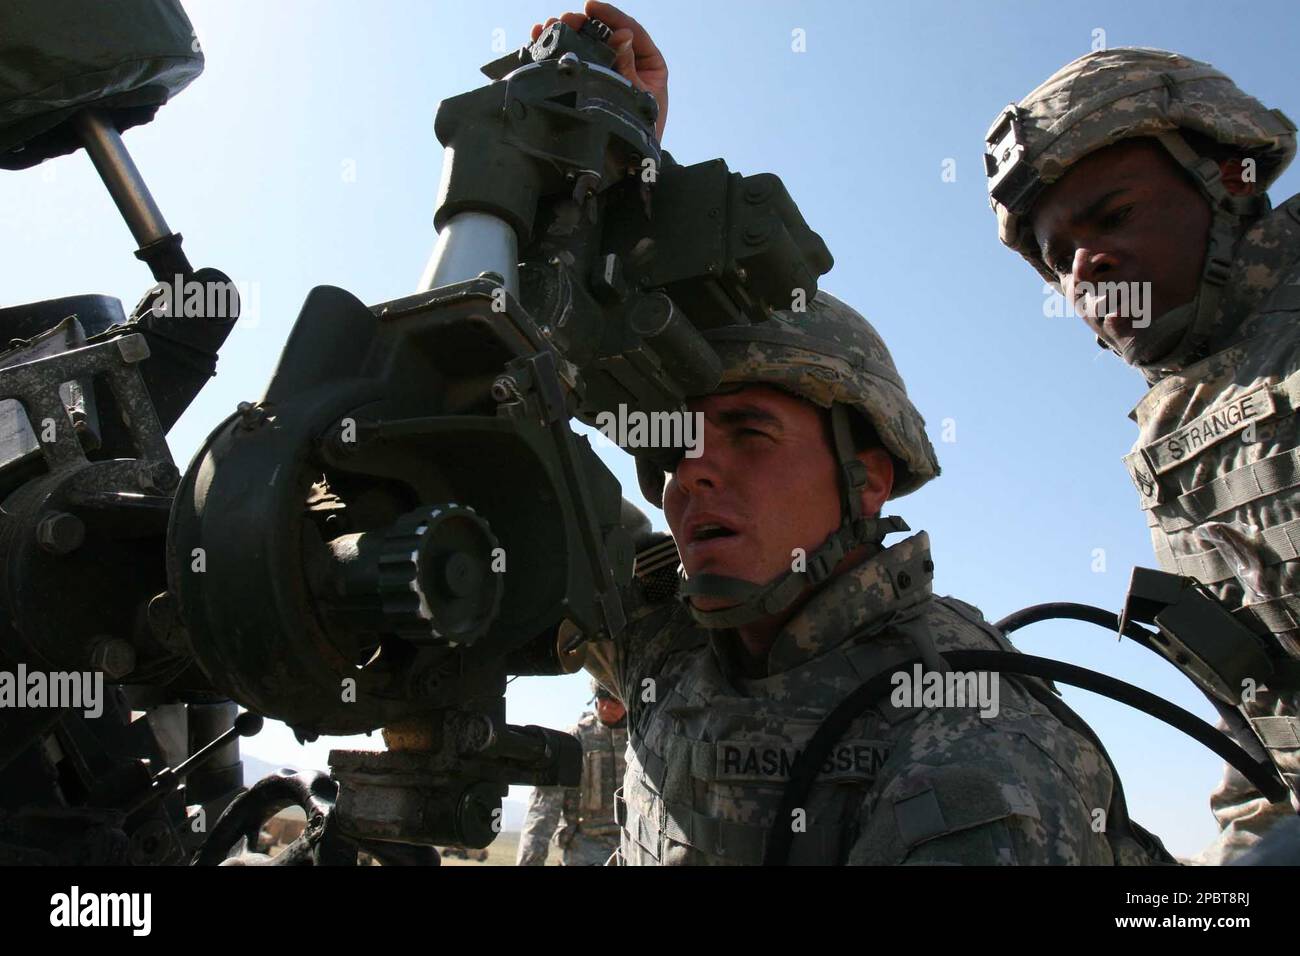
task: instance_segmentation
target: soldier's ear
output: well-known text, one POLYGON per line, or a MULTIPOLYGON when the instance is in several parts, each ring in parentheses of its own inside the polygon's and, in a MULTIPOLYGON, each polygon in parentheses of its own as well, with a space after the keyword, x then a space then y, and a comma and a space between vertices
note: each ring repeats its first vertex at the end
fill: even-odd
POLYGON ((1253 176, 1254 169, 1252 159, 1252 167, 1247 167, 1240 158, 1233 158, 1220 161, 1220 177, 1225 188, 1231 196, 1250 196, 1256 193, 1256 183, 1253 176), (1247 175, 1248 168, 1251 175, 1247 175))
POLYGON ((894 462, 892 457, 885 448, 876 446, 858 452, 857 457, 866 466, 867 480, 861 492, 863 516, 874 516, 878 515, 891 494, 895 477, 894 462))

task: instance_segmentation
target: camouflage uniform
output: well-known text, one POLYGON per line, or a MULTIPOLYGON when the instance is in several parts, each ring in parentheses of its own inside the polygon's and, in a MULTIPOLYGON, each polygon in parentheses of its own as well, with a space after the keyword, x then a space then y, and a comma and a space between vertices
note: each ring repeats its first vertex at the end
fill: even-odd
MULTIPOLYGON (((1203 188, 1214 215, 1200 293, 1195 302, 1153 320, 1153 329, 1168 327, 1184 337, 1158 358, 1126 356, 1153 386, 1131 414, 1140 432, 1126 463, 1147 517, 1158 562, 1164 570, 1198 578, 1251 629, 1275 636, 1292 656, 1300 656, 1300 436, 1295 415, 1300 395, 1300 196, 1269 212, 1263 192, 1289 162, 1295 150, 1295 126, 1280 112, 1267 110, 1206 64, 1161 51, 1121 49, 1092 54, 1069 64, 1014 107, 1022 153, 1017 157, 1004 132, 991 154, 992 190, 1002 238, 1055 284, 1026 225, 1037 190, 1059 178, 1084 155, 1120 139, 1154 136, 1203 188), (1229 197, 1218 181, 1218 163, 1189 153, 1179 131, 1190 129, 1256 158, 1258 197, 1229 197)), ((1202 855, 1202 862, 1228 862, 1253 846, 1268 827, 1295 814, 1288 802, 1269 803, 1231 767, 1210 803, 1222 829, 1219 841, 1202 855)), ((1292 773, 1300 772, 1300 701, 1263 690, 1243 710, 1292 773)))
POLYGON ((614 793, 625 773, 626 727, 607 727, 594 714, 588 713, 567 730, 582 742, 584 761, 581 785, 577 788, 535 787, 531 794, 518 848, 517 865, 544 866, 552 837, 562 849, 562 863, 566 866, 604 865, 619 846, 619 829, 614 817, 614 793))
MULTIPOLYGON (((932 564, 925 532, 882 550, 842 575, 826 579, 779 633, 768 654, 766 677, 746 678, 737 663, 737 633, 728 627, 704 627, 693 605, 655 599, 657 588, 637 576, 629 602, 629 626, 619 639, 589 648, 587 668, 629 704, 630 749, 618 814, 623 827, 622 862, 645 865, 758 864, 762 860, 793 761, 831 710, 868 679, 919 657, 938 663, 937 651, 964 649, 1015 650, 968 604, 931 595, 932 564)), ((1123 826, 1097 830, 1124 817, 1117 780, 1086 726, 1037 680, 1000 679, 997 715, 981 717, 977 709, 914 706, 887 696, 863 713, 835 743, 810 792, 789 861, 820 864, 960 863, 969 864, 1149 862, 1149 856, 1123 826)), ((861 316, 820 292, 807 316, 784 313, 755 330, 711 336, 725 367, 723 384, 753 380, 779 385, 821 404, 850 403, 868 413, 886 447, 899 459, 901 489, 910 490, 938 472, 932 450, 883 343, 861 316)))

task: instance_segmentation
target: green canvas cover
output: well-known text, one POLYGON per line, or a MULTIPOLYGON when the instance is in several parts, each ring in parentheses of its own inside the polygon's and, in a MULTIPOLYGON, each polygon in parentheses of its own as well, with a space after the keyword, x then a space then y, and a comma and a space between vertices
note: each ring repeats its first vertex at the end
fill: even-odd
POLYGON ((20 169, 75 150, 80 144, 65 120, 90 105, 104 110, 120 131, 151 120, 159 106, 190 83, 203 70, 204 58, 191 24, 178 0, 0 0, 0 168, 20 169))

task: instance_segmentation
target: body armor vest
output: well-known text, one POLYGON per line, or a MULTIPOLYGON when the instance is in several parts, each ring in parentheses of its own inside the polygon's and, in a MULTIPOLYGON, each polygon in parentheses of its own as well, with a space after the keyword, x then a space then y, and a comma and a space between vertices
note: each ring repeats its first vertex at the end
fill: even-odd
MULTIPOLYGON (((1157 559, 1163 570, 1197 578, 1247 626, 1261 634, 1273 634, 1290 654, 1300 658, 1300 426, 1295 412, 1300 408, 1300 197, 1294 197, 1248 230, 1235 250, 1233 269, 1222 300, 1225 334, 1208 357, 1167 376, 1153 386, 1131 414, 1140 429, 1138 441, 1125 460, 1147 518, 1157 559)), ((1221 862, 1250 847, 1257 835, 1294 812, 1286 803, 1270 804, 1236 771, 1227 767, 1224 782, 1210 802, 1225 832, 1206 862, 1221 862)), ((1267 746, 1300 773, 1300 699, 1261 688, 1243 710, 1267 746)))
MULTIPOLYGON (((963 602, 931 596, 928 541, 922 532, 832 581, 784 627, 769 655, 769 677, 742 678, 729 649, 733 632, 703 633, 682 609, 659 623, 661 632, 676 632, 659 658, 624 676, 631 728, 628 770, 619 802, 623 862, 635 865, 758 865, 794 759, 831 710, 864 681, 911 659, 937 660, 937 651, 964 649, 1013 650, 1009 642, 963 602), (820 618, 815 628, 802 623, 810 615, 820 618)), ((1019 862, 1008 828, 994 825, 1018 816, 1039 822, 1046 833, 1072 832, 1070 863, 1147 862, 1124 835, 1090 833, 1081 804, 1106 809, 1114 791, 1109 761, 1011 679, 1001 679, 996 715, 929 710, 908 700, 883 699, 854 722, 832 748, 806 802, 790 822, 795 834, 790 863, 899 862, 931 839, 971 831, 971 844, 955 850, 960 862, 1019 862), (1013 770, 1024 749, 1052 754, 1060 770, 1036 787, 1013 770)))

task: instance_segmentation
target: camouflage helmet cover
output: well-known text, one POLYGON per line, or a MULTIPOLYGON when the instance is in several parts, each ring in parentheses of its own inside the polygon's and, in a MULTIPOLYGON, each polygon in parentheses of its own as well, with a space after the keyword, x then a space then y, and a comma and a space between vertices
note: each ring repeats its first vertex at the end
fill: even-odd
POLYGON ((1004 110, 989 130, 986 160, 989 176, 990 202, 998 216, 1000 241, 1021 253, 1051 284, 1057 280, 1041 260, 1039 250, 1024 220, 1040 190, 1061 178, 1073 164, 1092 152, 1122 140, 1188 130, 1242 151, 1257 160, 1256 181, 1260 191, 1266 190, 1294 158, 1296 126, 1280 110, 1270 110, 1238 88, 1231 79, 1205 63, 1168 51, 1140 48, 1117 48, 1088 54, 1068 63, 1018 103, 1004 110))
MULTIPOLYGON (((907 396, 905 385, 882 338, 864 317, 831 294, 819 291, 803 311, 778 311, 762 323, 705 330, 703 335, 721 359, 722 373, 720 387, 739 384, 770 384, 827 409, 837 402, 858 410, 875 428, 884 446, 902 466, 896 474, 891 499, 909 494, 940 473, 936 454, 925 432, 923 418, 907 396)), ((654 471, 661 488, 663 476, 647 462, 638 466, 654 471)), ((646 495, 654 504, 661 504, 651 494, 646 495)), ((642 479, 643 488, 654 483, 642 479)))

